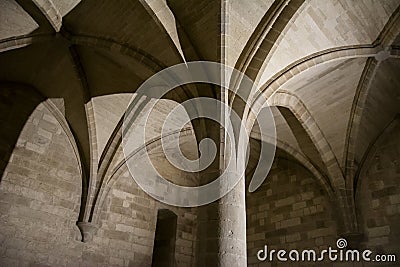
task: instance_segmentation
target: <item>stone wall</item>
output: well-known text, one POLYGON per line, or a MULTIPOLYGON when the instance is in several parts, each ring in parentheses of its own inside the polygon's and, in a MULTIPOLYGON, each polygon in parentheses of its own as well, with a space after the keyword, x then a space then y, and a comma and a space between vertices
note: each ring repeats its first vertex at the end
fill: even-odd
POLYGON ((1 128, 0 133, 0 179, 9 161, 21 131, 25 124, 29 116, 42 100, 40 96, 32 92, 27 93, 26 90, 14 88, 3 84, 0 91, 0 124, 1 128))
MULTIPOLYGON (((78 167, 78 163, 71 146, 61 127, 44 105, 40 103, 28 119, 19 137, 3 174, 0 186, 0 208, 1 212, 0 225, 0 266, 26 266, 30 264, 67 265, 73 265, 81 255, 82 245, 74 240, 79 239, 79 231, 75 224, 78 217, 81 191, 81 177, 78 167)), ((8 115, 16 118, 19 114, 11 108, 8 115)), ((8 100, 17 102, 17 98, 11 99, 12 93, 8 100)), ((29 99, 29 95, 24 96, 29 99)))
POLYGON ((302 166, 293 161, 282 158, 276 158, 271 170, 264 184, 256 191, 252 193, 247 193, 246 205, 247 207, 247 248, 248 266, 275 266, 277 263, 276 257, 272 264, 268 262, 260 262, 256 256, 258 251, 268 244, 268 250, 273 249, 313 249, 319 251, 330 246, 335 246, 336 242, 336 224, 333 218, 332 207, 326 194, 313 176, 302 166))
MULTIPOLYGON (((23 129, 17 139, 15 147, 6 159, 8 163, 5 167, 0 185, 0 266, 151 266, 154 237, 158 208, 169 209, 178 215, 175 260, 179 266, 191 266, 193 262, 195 237, 196 210, 170 207, 156 202, 141 190, 127 172, 117 177, 100 210, 99 228, 92 241, 85 243, 81 242, 81 235, 76 224, 79 214, 81 190, 81 176, 77 159, 70 143, 60 125, 44 104, 39 104, 30 116, 25 118, 23 129)), ((2 98, 2 110, 8 110, 7 119, 1 120, 3 126, 21 114, 16 112, 21 106, 14 95, 10 94, 8 100, 6 94, 2 98)), ((24 99, 31 99, 26 94, 24 99)))
POLYGON ((120 266, 151 266, 154 238, 157 219, 157 213, 158 209, 168 209, 174 212, 178 216, 177 223, 177 230, 175 254, 175 260, 178 266, 192 266, 193 261, 195 237, 196 209, 191 209, 177 208, 168 206, 155 201, 151 198, 136 185, 128 172, 126 172, 120 176, 109 193, 108 199, 105 201, 101 215, 101 226, 94 238, 92 245, 95 251, 102 251, 103 259, 101 263, 105 266, 113 265, 120 266))
MULTIPOLYGON (((93 239, 86 243, 81 242, 81 235, 76 225, 80 208, 81 178, 78 161, 73 151, 72 146, 61 126, 44 104, 40 104, 40 97, 18 90, 10 91, 2 90, 0 107, 1 139, 4 144, 15 144, 15 148, 2 146, 1 154, 3 163, 0 190, 0 266, 151 266, 158 209, 169 209, 177 215, 177 229, 175 259, 177 266, 193 266, 195 257, 197 210, 192 209, 169 207, 153 200, 137 186, 127 170, 123 171, 116 177, 100 210, 98 221, 99 228, 93 239)), ((310 172, 296 162, 280 156, 276 159, 267 179, 256 192, 247 194, 247 249, 249 266, 257 266, 259 262, 255 254, 266 245, 271 249, 314 249, 319 250, 335 245, 337 234, 337 224, 329 198, 310 172)), ((365 235, 361 246, 379 253, 394 253, 399 255, 400 191, 398 187, 400 146, 399 138, 400 127, 396 126, 390 129, 379 141, 364 165, 358 182, 356 203, 360 229, 365 235)), ((189 182, 196 182, 168 168, 163 170, 167 174, 171 174, 189 182)), ((160 151, 155 148, 152 155, 158 156, 160 151)), ((166 161, 159 158, 158 163, 166 161)))
POLYGON ((400 166, 399 162, 400 156, 400 127, 398 122, 394 122, 398 124, 386 134, 384 134, 371 154, 369 158, 365 163, 358 182, 357 196, 356 201, 359 221, 361 230, 364 234, 364 239, 363 246, 377 253, 389 254, 394 252, 399 258, 400 254, 400 189, 399 185, 400 177, 400 166))

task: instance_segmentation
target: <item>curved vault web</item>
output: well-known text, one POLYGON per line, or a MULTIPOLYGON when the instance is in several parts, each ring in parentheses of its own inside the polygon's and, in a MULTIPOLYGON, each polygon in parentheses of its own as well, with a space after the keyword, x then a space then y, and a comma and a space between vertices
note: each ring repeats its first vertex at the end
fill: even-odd
POLYGON ((160 22, 170 37, 176 47, 184 62, 186 62, 184 54, 180 43, 174 15, 171 10, 167 4, 166 0, 140 0, 143 6, 150 12, 149 9, 151 10, 160 22))

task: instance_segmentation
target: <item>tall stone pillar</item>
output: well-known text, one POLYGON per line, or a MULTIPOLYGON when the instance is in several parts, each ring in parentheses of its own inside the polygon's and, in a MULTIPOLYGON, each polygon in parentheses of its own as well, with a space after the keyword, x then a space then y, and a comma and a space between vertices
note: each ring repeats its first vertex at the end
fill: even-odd
MULTIPOLYGON (((243 176, 233 189, 222 198, 204 206, 199 207, 198 212, 197 245, 196 262, 196 266, 247 266, 246 251, 246 223, 245 190, 245 180, 243 176)), ((201 179, 203 185, 215 179, 219 176, 221 171, 219 165, 214 164, 214 168, 201 172, 201 179)))
POLYGON ((242 178, 233 190, 219 200, 199 208, 198 219, 198 223, 197 266, 246 266, 246 224, 245 201, 245 189, 244 178, 242 178))
POLYGON ((219 231, 218 235, 219 243, 219 260, 220 266, 247 266, 246 257, 246 218, 245 195, 245 183, 244 178, 241 178, 239 182, 233 190, 231 191, 218 202, 219 220, 219 231))

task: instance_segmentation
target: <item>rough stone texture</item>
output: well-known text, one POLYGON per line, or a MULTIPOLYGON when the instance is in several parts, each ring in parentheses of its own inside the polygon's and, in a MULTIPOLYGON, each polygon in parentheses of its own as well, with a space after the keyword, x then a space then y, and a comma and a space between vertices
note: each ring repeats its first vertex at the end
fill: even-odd
POLYGON ((0 187, 0 198, 1 220, 0 224, 1 240, 1 253, 0 266, 26 266, 30 264, 67 265, 74 265, 82 254, 83 245, 78 241, 80 237, 79 231, 75 224, 79 212, 81 188, 81 179, 76 158, 68 141, 61 127, 44 105, 40 104, 28 119, 19 137, 12 155, 3 175, 0 187))
MULTIPOLYGON (((279 139, 280 140, 286 143, 290 144, 295 148, 300 151, 300 148, 295 136, 291 130, 288 124, 285 119, 280 112, 278 107, 274 106, 271 106, 271 111, 274 117, 275 126, 277 131, 276 135, 279 139)), ((254 134, 260 134, 260 129, 257 123, 252 130, 253 135, 254 134)))
POLYGON ((358 149, 355 152, 356 161, 360 162, 368 147, 369 143, 377 137, 384 127, 386 127, 397 113, 400 113, 400 93, 398 89, 400 85, 400 80, 398 74, 400 70, 398 59, 389 59, 380 63, 374 80, 372 81, 369 92, 369 96, 362 111, 363 111, 363 116, 360 125, 360 130, 356 140, 358 149))
POLYGON ((178 266, 191 266, 193 262, 195 230, 196 216, 195 209, 174 208, 157 203, 139 188, 134 182, 128 172, 120 176, 109 193, 108 198, 104 204, 101 214, 101 226, 91 245, 99 255, 103 255, 101 265, 113 264, 117 266, 150 266, 152 257, 154 237, 157 217, 157 210, 160 208, 166 208, 178 214, 175 259, 178 266))
POLYGON ((381 143, 371 156, 370 161, 367 161, 359 178, 357 195, 358 215, 360 219, 360 223, 361 231, 364 232, 364 239, 363 246, 379 253, 394 253, 399 256, 400 250, 400 242, 399 238, 400 234, 399 223, 400 225, 400 189, 398 185, 400 176, 400 168, 399 164, 400 152, 400 139, 399 141, 400 128, 398 124, 393 130, 384 136, 381 143))
POLYGON ((71 10, 81 2, 81 0, 52 0, 53 4, 54 4, 61 14, 63 16, 67 15, 71 10))
POLYGON ((0 123, 2 130, 0 133, 0 175, 1 177, 8 163, 13 150, 22 129, 25 124, 27 119, 35 108, 41 102, 41 98, 37 95, 33 93, 28 93, 22 89, 8 88, 4 85, 0 91, 0 123))
POLYGON ((12 0, 0 1, 0 17, 4 20, 8 22, 7 28, 2 22, 2 26, 0 26, 0 39, 10 38, 11 37, 21 35, 28 34, 32 32, 38 28, 38 24, 30 17, 28 13, 23 10, 23 8, 18 5, 16 1, 12 0))
POLYGON ((259 250, 264 248, 264 245, 268 245, 268 249, 313 249, 319 251, 329 246, 335 246, 336 242, 336 224, 331 204, 326 194, 322 188, 309 172, 296 162, 282 158, 277 158, 274 163, 272 169, 263 185, 256 192, 247 195, 247 248, 248 266, 268 266, 268 262, 260 262, 256 255, 259 250))
POLYGON ((2 214, 0 224, 0 266, 78 266, 150 266, 151 262, 155 228, 158 208, 169 208, 178 215, 175 261, 180 266, 191 266, 193 262, 196 216, 195 209, 188 209, 169 207, 157 203, 140 189, 127 172, 120 176, 110 191, 101 212, 99 229, 93 238, 92 242, 82 243, 80 233, 76 225, 79 211, 81 188, 81 177, 73 150, 59 123, 44 105, 40 104, 31 115, 23 129, 3 175, 0 187, 0 209, 2 214))
POLYGON ((96 122, 95 124, 96 128, 98 151, 100 155, 103 151, 113 131, 123 115, 124 115, 125 111, 128 106, 132 96, 131 94, 119 94, 117 95, 109 95, 96 97, 91 100, 93 100, 94 118, 96 122))
POLYGON ((271 6, 273 1, 256 0, 248 1, 235 0, 231 1, 227 1, 227 11, 226 19, 228 22, 226 35, 226 60, 224 63, 234 68, 240 55, 247 42, 262 18, 271 6))
MULTIPOLYGON (((255 265, 254 252, 266 243, 275 246, 318 248, 334 243, 338 228, 354 241, 364 234, 361 245, 380 251, 398 251, 399 235, 398 146, 398 132, 393 133, 388 140, 373 144, 387 134, 387 126, 399 112, 399 1, 347 0, 245 0, 153 0, 149 1, 103 0, 3 0, 0 7, 0 266, 150 266, 158 208, 169 209, 178 216, 178 226, 175 259, 178 266, 245 265, 246 242, 249 246, 249 262, 255 265), (187 60, 210 60, 235 65, 260 84, 262 91, 252 107, 256 110, 270 100, 278 106, 273 113, 277 121, 279 156, 290 160, 278 159, 268 181, 256 193, 247 195, 247 243, 245 239, 245 188, 242 184, 224 198, 200 210, 167 207, 152 200, 135 185, 124 164, 124 154, 120 146, 120 130, 115 126, 125 110, 127 99, 148 77, 167 67, 183 62, 182 52, 187 60), (90 180, 87 198, 80 167, 90 180), (76 222, 84 234, 84 243, 77 227, 76 222), (329 204, 326 191, 335 205, 329 204), (333 219, 332 208, 339 211, 333 219), (41 94, 28 93, 33 88, 41 94), (47 102, 50 97, 56 108, 47 102)), ((200 96, 225 99, 219 88, 203 84, 192 84, 177 88, 164 99, 148 121, 148 138, 133 140, 133 149, 141 148, 132 160, 139 160, 147 147, 157 169, 177 184, 192 186, 213 178, 205 172, 197 176, 188 175, 174 169, 161 153, 159 141, 163 120, 176 103, 200 96)), ((195 122, 181 131, 176 124, 182 117, 177 117, 170 130, 179 130, 168 136, 170 141, 182 135, 181 152, 192 159, 197 158, 197 142, 203 137, 211 137, 220 149, 225 141, 218 125, 195 122)), ((224 155, 220 153, 210 172, 219 173, 224 155)), ((259 159, 250 154, 249 173, 259 159)), ((256 140, 261 138, 256 128, 251 134, 256 140)), ((258 146, 251 145, 250 152, 259 152, 258 146)), ((254 111, 246 123, 250 129, 254 111)), ((142 130, 144 123, 139 118, 136 122, 142 130)), ((161 191, 163 197, 172 192, 161 191)), ((162 189, 165 183, 155 184, 162 189)))
POLYGON ((246 261, 245 241, 246 235, 245 230, 244 183, 243 179, 238 182, 235 188, 222 198, 198 209, 198 233, 197 246, 198 248, 196 266, 244 266, 246 261))
POLYGON ((134 47, 140 48, 152 53, 153 56, 168 63, 171 59, 171 55, 176 55, 172 62, 177 63, 180 58, 179 52, 175 52, 175 47, 168 45, 164 46, 163 44, 169 44, 169 35, 163 33, 164 29, 158 25, 158 22, 154 21, 140 1, 134 2, 119 1, 117 5, 113 2, 93 0, 82 1, 77 8, 72 10, 63 20, 67 26, 75 32, 83 35, 106 36, 111 39, 124 43, 135 43, 134 47), (158 38, 154 38, 153 33, 158 32, 158 38), (93 6, 96 6, 96 12, 92 12, 93 6), (93 20, 98 23, 93 24, 93 20), (106 15, 111 13, 112 16, 106 15), (122 16, 125 19, 121 20, 122 16), (160 49, 161 46, 165 49, 160 49))
POLYGON ((398 1, 356 1, 343 0, 339 1, 327 1, 321 2, 317 0, 305 1, 300 11, 300 13, 294 16, 292 26, 285 29, 285 33, 277 46, 262 75, 261 80, 262 84, 276 72, 293 62, 307 55, 329 48, 341 46, 372 43, 377 38, 380 31, 398 5, 398 1))
POLYGON ((284 85, 284 89, 292 92, 302 100, 313 115, 314 118, 330 145, 338 161, 342 162, 343 153, 347 127, 353 99, 363 68, 365 64, 365 59, 361 58, 359 59, 336 61, 330 64, 325 64, 319 68, 315 67, 308 70, 290 80, 284 85), (320 99, 325 99, 324 105, 321 105, 320 99))

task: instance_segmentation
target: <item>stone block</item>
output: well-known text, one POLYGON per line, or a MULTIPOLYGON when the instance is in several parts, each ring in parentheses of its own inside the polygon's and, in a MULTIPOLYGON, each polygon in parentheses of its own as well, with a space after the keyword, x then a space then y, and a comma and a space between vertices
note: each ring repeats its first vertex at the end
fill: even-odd
POLYGON ((388 236, 390 233, 390 227, 387 225, 385 226, 370 228, 366 231, 368 231, 368 236, 371 238, 383 236, 388 236))

